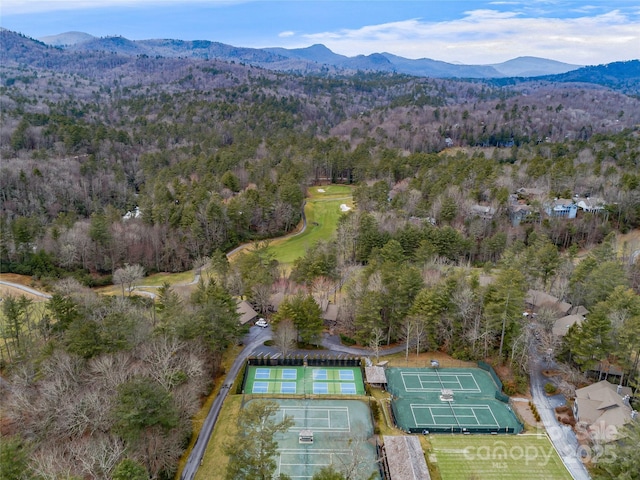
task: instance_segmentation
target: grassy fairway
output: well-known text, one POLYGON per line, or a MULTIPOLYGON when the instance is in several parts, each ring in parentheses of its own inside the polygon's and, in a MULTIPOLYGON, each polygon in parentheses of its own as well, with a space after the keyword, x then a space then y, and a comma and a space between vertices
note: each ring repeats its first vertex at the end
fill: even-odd
POLYGON ((572 478, 546 435, 502 435, 498 436, 470 435, 431 435, 430 440, 434 452, 429 456, 430 461, 435 460, 443 480, 481 480, 488 479, 492 480, 513 479, 568 480, 572 478))
POLYGON ((343 204, 353 208, 352 191, 350 186, 340 185, 328 185, 330 186, 310 187, 305 210, 307 221, 307 228, 303 233, 272 241, 270 245, 269 250, 280 263, 290 267, 296 259, 304 255, 307 249, 321 240, 329 240, 335 233, 338 220, 342 213, 340 207, 343 204))

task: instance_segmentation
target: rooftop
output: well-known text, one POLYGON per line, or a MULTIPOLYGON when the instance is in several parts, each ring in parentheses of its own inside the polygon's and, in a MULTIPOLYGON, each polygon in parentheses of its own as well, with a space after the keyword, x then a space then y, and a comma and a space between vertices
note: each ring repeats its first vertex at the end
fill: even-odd
POLYGON ((384 446, 387 463, 391 480, 429 480, 431 479, 425 458, 419 440, 416 436, 383 436, 384 446))

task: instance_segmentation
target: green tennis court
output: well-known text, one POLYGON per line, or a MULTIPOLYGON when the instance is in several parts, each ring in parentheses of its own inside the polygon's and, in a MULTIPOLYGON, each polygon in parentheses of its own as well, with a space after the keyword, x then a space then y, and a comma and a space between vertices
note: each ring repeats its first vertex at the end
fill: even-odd
POLYGON ((245 380, 244 393, 251 394, 256 394, 329 395, 364 395, 365 392, 361 369, 354 367, 311 367, 289 366, 248 366, 245 380))
POLYGON ((387 372, 388 389, 394 396, 392 407, 396 422, 401 429, 413 433, 434 433, 438 432, 457 433, 519 433, 524 428, 508 405, 495 398, 499 389, 489 373, 481 369, 411 369, 389 368, 387 372), (448 390, 450 397, 443 396, 443 392, 448 390))
POLYGON ((311 479, 322 467, 332 465, 337 469, 352 472, 353 478, 368 478, 372 473, 376 479, 380 479, 377 468, 377 459, 371 415, 367 403, 359 400, 275 399, 280 408, 276 415, 276 421, 280 421, 286 415, 293 419, 294 425, 286 432, 277 435, 278 447, 277 470, 274 475, 286 474, 293 479, 311 479), (300 443, 300 435, 302 431, 312 431, 313 441, 308 443, 300 443))

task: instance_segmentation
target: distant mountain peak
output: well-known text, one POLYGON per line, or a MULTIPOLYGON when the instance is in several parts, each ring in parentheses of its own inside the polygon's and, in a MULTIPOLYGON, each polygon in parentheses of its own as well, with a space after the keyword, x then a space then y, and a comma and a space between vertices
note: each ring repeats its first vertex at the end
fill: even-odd
POLYGON ((580 68, 583 65, 577 65, 565 63, 549 59, 531 56, 522 56, 497 64, 490 65, 503 75, 509 77, 532 77, 548 75, 561 74, 580 68))
POLYGON ((221 60, 245 62, 265 68, 280 70, 312 71, 327 67, 331 69, 351 71, 359 70, 389 72, 394 72, 411 75, 445 78, 472 78, 533 77, 562 74, 578 69, 580 66, 532 56, 521 56, 501 63, 486 65, 469 65, 447 62, 426 58, 410 59, 389 53, 375 53, 350 57, 336 53, 323 44, 314 44, 307 47, 290 49, 282 48, 251 48, 237 47, 207 40, 186 41, 169 39, 132 41, 120 36, 98 38, 82 32, 67 32, 61 34, 40 38, 45 44, 67 48, 77 51, 94 51, 103 50, 130 56, 144 54, 165 57, 180 56, 198 58, 216 58, 221 60))
POLYGON ((45 36, 38 39, 47 45, 56 46, 66 46, 75 45, 87 42, 97 38, 87 33, 75 31, 67 32, 55 35, 45 36))

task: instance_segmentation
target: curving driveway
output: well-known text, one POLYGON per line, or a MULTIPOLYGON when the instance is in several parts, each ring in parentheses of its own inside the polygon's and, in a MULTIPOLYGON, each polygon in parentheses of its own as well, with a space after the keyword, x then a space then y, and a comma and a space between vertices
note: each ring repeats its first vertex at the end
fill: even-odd
POLYGON ((241 368, 248 357, 260 346, 266 341, 271 339, 271 329, 264 329, 257 327, 252 327, 249 334, 244 338, 245 346, 236 359, 225 378, 218 394, 214 401, 199 433, 195 444, 188 458, 180 478, 183 479, 193 479, 202 461, 207 446, 222 406, 241 368))
POLYGON ((576 436, 571 427, 559 424, 556 418, 555 409, 558 404, 557 399, 547 396, 544 390, 544 386, 547 380, 542 373, 543 369, 553 367, 553 365, 543 365, 543 361, 537 350, 535 342, 530 345, 530 385, 533 401, 539 413, 545 428, 554 446, 572 477, 576 480, 587 480, 591 478, 586 468, 578 455, 578 444, 576 436))
POLYGON ((26 286, 19 284, 0 280, 0 284, 21 290, 36 296, 48 299, 50 299, 52 295, 47 294, 26 286))

